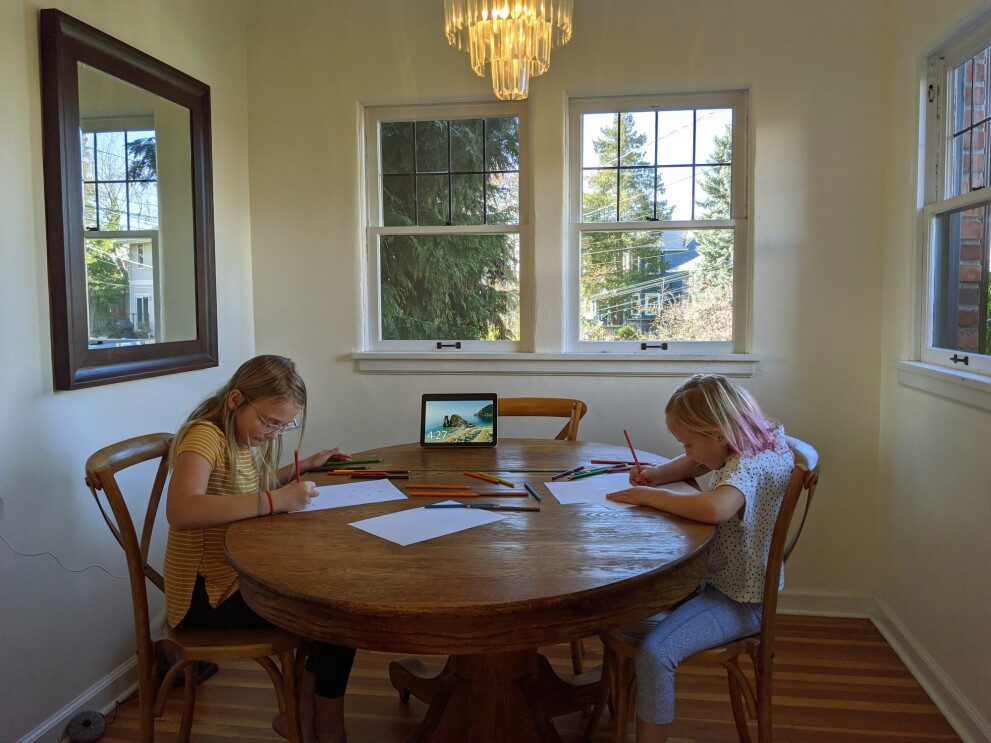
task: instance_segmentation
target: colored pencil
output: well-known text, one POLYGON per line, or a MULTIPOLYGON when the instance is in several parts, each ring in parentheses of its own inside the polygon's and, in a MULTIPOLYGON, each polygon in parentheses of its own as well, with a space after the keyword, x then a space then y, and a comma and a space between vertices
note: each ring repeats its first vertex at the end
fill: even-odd
POLYGON ((540 508, 536 506, 528 506, 506 505, 491 503, 473 503, 469 504, 465 503, 450 504, 444 503, 430 504, 423 507, 429 509, 452 508, 473 508, 493 510, 512 511, 534 511, 539 512, 540 508))
POLYGON ((622 460, 593 459, 589 461, 593 464, 625 465, 629 465, 636 464, 636 461, 622 460))
POLYGON ((479 479, 485 480, 490 482, 499 483, 499 479, 489 475, 484 475, 480 473, 464 471, 463 474, 467 476, 473 477, 479 479))
POLYGON ((508 487, 515 487, 515 483, 509 481, 486 472, 479 472, 478 474, 494 478, 498 482, 508 487))
POLYGON ((353 460, 331 461, 326 462, 317 469, 328 468, 344 467, 352 465, 377 463, 383 461, 380 459, 365 459, 363 460, 353 460))
POLYGON ((406 486, 407 489, 465 489, 469 489, 469 486, 465 484, 433 484, 411 483, 406 486))
POLYGON ((564 477, 578 472, 584 470, 584 464, 579 466, 559 473, 551 477, 551 480, 554 481, 560 479, 564 477))
POLYGON ((541 497, 529 483, 524 483, 524 485, 529 494, 533 496, 535 500, 539 502, 543 499, 541 497))
POLYGON ((300 475, 299 456, 298 449, 294 451, 295 471, 295 478, 297 483, 301 482, 300 481, 300 475))
POLYGON ((569 477, 568 479, 572 480, 604 473, 611 471, 609 467, 604 467, 597 469, 589 470, 580 472, 569 477))
POLYGON ((406 494, 410 497, 447 497, 451 498, 472 497, 483 495, 480 493, 465 491, 461 491, 453 492, 446 490, 435 491, 431 490, 408 490, 406 494))
POLYGON ((633 446, 627 430, 624 429, 624 435, 628 444, 630 450, 633 457, 634 464, 639 471, 640 468, 640 464, 635 450, 633 446))

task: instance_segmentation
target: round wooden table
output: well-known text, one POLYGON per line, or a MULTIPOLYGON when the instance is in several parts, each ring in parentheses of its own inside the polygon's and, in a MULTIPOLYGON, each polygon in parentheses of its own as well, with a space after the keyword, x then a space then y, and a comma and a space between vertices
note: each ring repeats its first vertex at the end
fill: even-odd
MULTIPOLYGON (((510 439, 493 448, 454 450, 425 449, 414 443, 354 453, 354 459, 381 458, 381 469, 413 471, 408 480, 393 480, 400 491, 409 483, 457 483, 492 492, 504 486, 479 482, 463 475, 464 470, 492 472, 515 483, 529 482, 542 498, 539 512, 507 512, 504 520, 403 547, 348 525, 352 522, 446 499, 418 497, 369 505, 251 519, 230 525, 226 540, 228 556, 240 575, 241 590, 249 606, 275 624, 314 639, 373 650, 450 655, 447 669, 438 677, 422 681, 398 668, 393 680, 432 705, 413 741, 560 741, 549 718, 586 705, 594 696, 594 678, 559 681, 536 648, 591 636, 661 611, 693 591, 703 575, 713 527, 643 508, 614 510, 591 505, 560 505, 543 484, 553 472, 508 472, 524 468, 568 469, 598 459, 629 459, 628 448, 587 442, 510 439)), ((485 496, 476 500, 538 505, 533 498, 485 496)), ((348 478, 311 473, 318 485, 348 482, 348 478)), ((641 461, 659 461, 656 455, 637 451, 641 461)))

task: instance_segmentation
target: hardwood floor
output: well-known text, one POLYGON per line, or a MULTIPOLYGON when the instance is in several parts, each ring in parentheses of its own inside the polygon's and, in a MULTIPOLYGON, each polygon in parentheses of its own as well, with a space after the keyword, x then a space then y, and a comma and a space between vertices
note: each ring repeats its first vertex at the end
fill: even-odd
MULTIPOLYGON (((938 742, 960 739, 869 620, 784 616, 779 622, 774 691, 774 734, 776 743, 938 742)), ((276 705, 267 675, 253 662, 230 662, 198 688, 192 743, 243 741, 281 741, 269 727, 276 705)), ((426 707, 415 699, 403 705, 388 679, 388 665, 395 655, 360 650, 349 686, 346 713, 350 743, 400 743, 412 735, 426 707)), ((671 743, 730 743, 737 740, 727 697, 725 673, 711 655, 692 658, 679 669, 677 681, 677 718, 671 733, 671 743)), ((137 704, 134 698, 106 717, 108 724, 102 742, 137 741, 137 704)), ((156 722, 156 742, 171 743, 177 739, 181 693, 172 693, 165 716, 156 722)), ((577 713, 554 720, 565 743, 581 742, 586 719, 577 713)), ((564 644, 543 650, 562 677, 570 673, 570 646, 564 644)), ((586 640, 588 668, 600 662, 600 648, 596 640, 586 640)), ((610 741, 608 712, 596 732, 595 743, 610 741)), ((431 667, 440 667, 442 658, 420 658, 431 667)), ((631 724, 627 740, 635 738, 631 724)))

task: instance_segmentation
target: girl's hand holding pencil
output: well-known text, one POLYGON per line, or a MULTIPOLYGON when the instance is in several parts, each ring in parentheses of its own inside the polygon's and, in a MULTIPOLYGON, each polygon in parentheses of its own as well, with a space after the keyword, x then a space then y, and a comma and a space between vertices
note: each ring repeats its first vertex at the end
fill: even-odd
POLYGON ((313 498, 318 494, 316 485, 310 481, 303 481, 297 482, 293 481, 289 484, 275 490, 269 491, 271 497, 272 513, 278 513, 302 510, 308 506, 313 498))

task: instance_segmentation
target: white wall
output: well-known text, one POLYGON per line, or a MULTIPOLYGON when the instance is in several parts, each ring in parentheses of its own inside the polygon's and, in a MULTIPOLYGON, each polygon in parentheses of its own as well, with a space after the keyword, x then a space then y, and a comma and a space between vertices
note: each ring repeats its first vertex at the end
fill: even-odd
POLYGON ((128 584, 88 565, 98 564, 119 575, 127 574, 121 551, 102 520, 83 481, 84 460, 97 448, 132 435, 174 429, 185 413, 253 353, 245 72, 245 26, 242 11, 232 3, 202 3, 195 0, 64 0, 59 9, 153 55, 212 86, 215 203, 221 368, 67 392, 53 393, 42 168, 41 116, 37 9, 51 4, 30 0, 6 0, 0 4, 0 225, 0 332, 5 356, 0 368, 0 495, 3 505, 0 532, 9 545, 0 544, 0 740, 58 740, 70 715, 108 701, 127 684, 108 679, 133 659, 134 648, 128 584), (67 570, 48 555, 24 557, 12 552, 55 554, 67 570))
POLYGON ((914 113, 920 101, 919 73, 912 61, 924 59, 953 31, 973 24, 979 12, 987 19, 991 3, 959 0, 942 4, 943 12, 934 18, 927 3, 905 3, 897 20, 888 106, 894 115, 887 145, 885 232, 881 246, 885 269, 883 312, 882 357, 879 373, 882 388, 880 473, 883 501, 881 517, 883 543, 880 581, 877 593, 884 629, 913 663, 918 676, 928 684, 965 739, 991 741, 991 541, 986 533, 991 520, 991 488, 987 455, 991 432, 991 414, 899 385, 892 361, 911 357, 917 316, 911 309, 917 306, 916 266, 921 262, 915 215, 919 133, 914 113))

